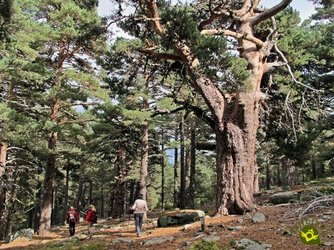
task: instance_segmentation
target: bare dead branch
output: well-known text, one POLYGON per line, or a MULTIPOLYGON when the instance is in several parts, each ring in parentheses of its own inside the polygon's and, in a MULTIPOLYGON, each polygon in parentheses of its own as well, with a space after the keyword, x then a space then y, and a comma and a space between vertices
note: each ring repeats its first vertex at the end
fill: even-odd
POLYGON ((297 140, 297 138, 295 125, 294 116, 292 111, 290 107, 289 108, 289 104, 288 102, 291 91, 289 91, 285 100, 285 103, 284 108, 288 113, 287 117, 288 116, 290 116, 292 124, 292 128, 295 140, 296 142, 297 140))
POLYGON ((330 207, 334 205, 334 196, 322 196, 315 199, 305 208, 303 210, 300 214, 299 216, 300 220, 304 215, 309 213, 319 208, 320 207, 330 207))
POLYGON ((206 35, 222 35, 229 36, 233 37, 237 39, 244 39, 254 43, 255 44, 259 47, 263 47, 264 43, 264 42, 257 38, 253 36, 249 35, 245 33, 240 33, 229 30, 221 29, 206 29, 208 30, 203 30, 202 29, 201 34, 206 35))
POLYGON ((270 18, 278 13, 287 7, 292 1, 293 0, 282 0, 280 3, 265 11, 258 15, 254 18, 252 19, 251 24, 253 25, 257 25, 257 24, 270 18))
POLYGON ((162 19, 160 18, 153 18, 147 17, 144 15, 140 15, 142 16, 138 16, 134 17, 134 20, 138 20, 141 21, 139 20, 144 21, 159 21, 162 19))
POLYGON ((322 90, 318 90, 311 87, 307 85, 306 85, 299 81, 295 78, 290 66, 288 62, 288 61, 284 55, 279 49, 277 45, 278 44, 274 44, 274 47, 277 52, 283 60, 285 64, 286 65, 288 70, 291 77, 294 82, 314 91, 320 92, 322 90))
POLYGON ((266 67, 264 71, 265 73, 270 71, 271 70, 276 67, 279 67, 285 65, 285 63, 276 61, 277 62, 268 63, 267 62, 266 67))

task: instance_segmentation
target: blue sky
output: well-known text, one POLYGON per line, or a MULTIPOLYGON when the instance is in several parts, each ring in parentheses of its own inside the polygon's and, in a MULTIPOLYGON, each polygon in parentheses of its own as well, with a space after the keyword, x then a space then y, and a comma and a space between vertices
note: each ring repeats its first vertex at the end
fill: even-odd
MULTIPOLYGON (((306 0, 293 0, 291 4, 292 7, 300 12, 302 20, 306 19, 309 16, 313 13, 314 13, 314 7, 312 3, 310 1, 306 0)), ((99 6, 98 10, 101 16, 102 15, 110 15, 113 4, 110 0, 99 0, 99 6)), ((280 0, 262 0, 261 3, 264 6, 268 8, 280 2, 280 0)))

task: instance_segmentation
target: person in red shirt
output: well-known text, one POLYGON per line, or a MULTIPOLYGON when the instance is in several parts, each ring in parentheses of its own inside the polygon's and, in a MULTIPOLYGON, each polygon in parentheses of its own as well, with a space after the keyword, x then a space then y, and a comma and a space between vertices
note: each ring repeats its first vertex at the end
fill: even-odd
POLYGON ((92 231, 91 229, 93 224, 96 223, 96 209, 94 205, 89 205, 87 213, 85 219, 85 223, 86 221, 88 228, 88 232, 90 238, 92 235, 92 231))
POLYGON ((79 221, 79 217, 78 213, 74 207, 72 205, 69 210, 67 212, 65 217, 66 221, 69 225, 69 230, 70 236, 74 236, 75 232, 75 226, 79 221))

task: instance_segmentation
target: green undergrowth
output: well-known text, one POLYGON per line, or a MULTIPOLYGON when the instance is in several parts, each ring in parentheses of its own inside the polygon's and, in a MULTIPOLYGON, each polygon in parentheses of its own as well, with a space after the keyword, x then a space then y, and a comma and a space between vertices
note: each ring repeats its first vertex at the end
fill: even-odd
POLYGON ((82 242, 79 240, 75 239, 64 242, 60 242, 52 243, 48 244, 41 248, 39 249, 44 250, 57 250, 61 249, 68 250, 105 250, 107 249, 107 245, 103 242, 82 242))
POLYGON ((216 242, 212 241, 199 241, 195 243, 196 244, 189 249, 192 250, 224 250, 229 249, 225 246, 218 246, 216 242))

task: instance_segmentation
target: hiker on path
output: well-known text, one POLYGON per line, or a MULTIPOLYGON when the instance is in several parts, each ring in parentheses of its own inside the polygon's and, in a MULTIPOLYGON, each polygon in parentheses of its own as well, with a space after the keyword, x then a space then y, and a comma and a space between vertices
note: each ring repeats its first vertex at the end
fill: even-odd
POLYGON ((97 216, 96 213, 96 209, 94 205, 89 205, 87 213, 85 218, 86 224, 87 222, 88 232, 89 238, 91 238, 92 234, 92 226, 95 222, 96 223, 97 216))
POLYGON ((65 218, 66 221, 69 225, 69 230, 70 236, 74 236, 75 232, 75 226, 79 221, 79 217, 78 213, 74 207, 72 205, 69 210, 67 212, 65 218))
POLYGON ((133 210, 135 222, 135 230, 137 237, 140 237, 142 230, 142 226, 144 215, 148 210, 148 207, 146 202, 142 194, 139 194, 138 198, 136 200, 131 208, 131 210, 133 210))

